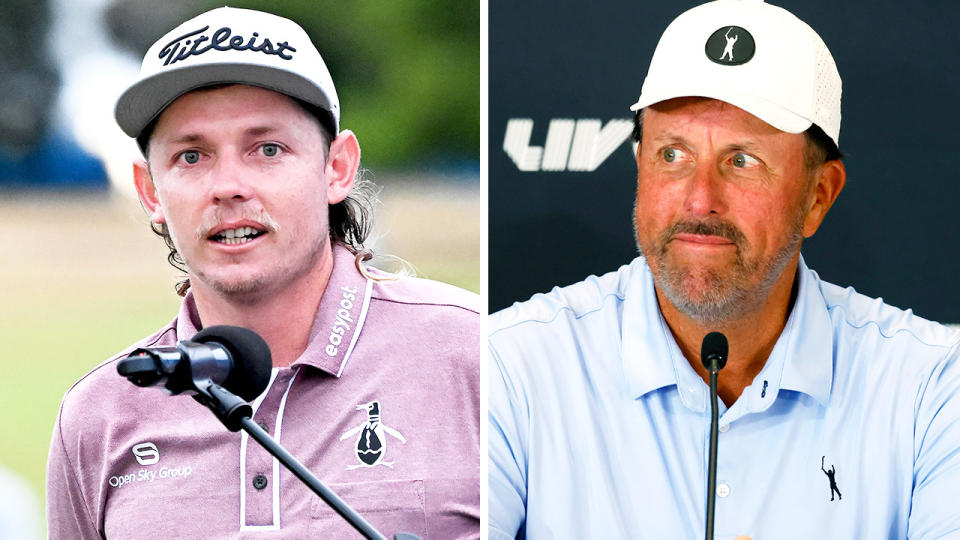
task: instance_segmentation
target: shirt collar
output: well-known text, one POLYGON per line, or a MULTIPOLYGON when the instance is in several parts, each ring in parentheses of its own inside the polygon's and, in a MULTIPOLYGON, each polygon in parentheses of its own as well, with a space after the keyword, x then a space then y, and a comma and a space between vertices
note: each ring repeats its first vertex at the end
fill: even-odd
POLYGON ((202 327, 192 290, 188 290, 181 304, 179 312, 175 323, 177 340, 190 340, 202 327))
MULTIPOLYGON (((342 244, 334 242, 332 247, 333 259, 333 268, 313 323, 307 348, 294 363, 310 365, 337 377, 341 375, 347 364, 361 332, 370 303, 373 282, 358 271, 355 254, 342 244)), ((178 341, 191 339, 200 329, 201 323, 192 292, 188 292, 182 303, 176 324, 178 341)))
MULTIPOLYGON (((623 308, 622 339, 621 355, 629 393, 633 398, 637 398, 662 387, 678 384, 680 378, 674 361, 666 361, 675 356, 673 348, 682 357, 661 315, 657 301, 652 275, 643 257, 639 257, 631 263, 631 275, 626 288, 623 308)), ((679 385, 683 388, 691 385, 679 385)))
POLYGON ((373 281, 359 272, 356 255, 345 246, 339 243, 333 243, 333 268, 318 309, 311 332, 307 348, 293 365, 311 365, 339 378, 347 365, 361 332, 369 309, 372 292, 373 281))
MULTIPOLYGON (((819 287, 819 278, 806 265, 801 255, 798 267, 799 282, 796 301, 787 322, 765 366, 752 385, 745 390, 741 399, 747 398, 751 412, 763 411, 772 404, 780 389, 803 392, 825 405, 831 391, 833 367, 833 335, 831 321, 819 287), (767 381, 767 388, 763 388, 763 381, 767 381)), ((683 356, 659 310, 651 272, 641 256, 632 263, 632 271, 624 304, 621 354, 628 390, 634 399, 663 387, 676 385, 683 403, 693 411, 706 411, 708 399, 707 387, 683 356)))
MULTIPOLYGON (((761 394, 762 380, 768 381, 767 397, 776 396, 776 390, 783 389, 800 392, 811 396, 822 405, 827 404, 832 387, 833 369, 833 326, 819 284, 819 279, 815 272, 809 269, 801 256, 798 266, 799 279, 797 297, 788 321, 765 366, 752 385, 756 395, 761 394)), ((770 407, 771 399, 761 407, 770 407)))

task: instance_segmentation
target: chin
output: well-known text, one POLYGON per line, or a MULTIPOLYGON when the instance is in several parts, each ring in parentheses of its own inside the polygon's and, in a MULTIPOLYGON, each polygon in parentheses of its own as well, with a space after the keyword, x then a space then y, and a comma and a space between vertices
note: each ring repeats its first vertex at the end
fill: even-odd
POLYGON ((658 257, 652 261, 650 266, 659 281, 669 284, 671 289, 694 301, 701 298, 705 301, 709 299, 724 296, 723 291, 733 288, 744 281, 745 273, 742 268, 738 268, 735 261, 731 262, 715 260, 690 260, 684 257, 680 257, 668 252, 664 257, 658 257))
POLYGON ((700 324, 715 324, 734 319, 750 310, 755 302, 750 297, 745 290, 721 285, 710 288, 704 288, 703 283, 694 285, 687 283, 678 284, 662 282, 661 288, 668 299, 675 308, 700 324))
POLYGON ((265 285, 265 281, 260 279, 245 279, 247 280, 227 281, 215 281, 211 284, 214 289, 223 294, 230 295, 244 295, 256 293, 264 289, 265 285))
POLYGON ((244 299, 252 301, 264 294, 267 290, 270 282, 264 275, 224 276, 218 276, 199 272, 191 281, 204 283, 208 288, 222 296, 226 296, 236 300, 244 301, 244 299))
POLYGON ((675 308, 697 322, 704 324, 721 322, 749 310, 753 302, 748 287, 744 287, 741 279, 733 272, 710 268, 699 267, 693 268, 676 266, 657 261, 654 273, 657 286, 675 308))

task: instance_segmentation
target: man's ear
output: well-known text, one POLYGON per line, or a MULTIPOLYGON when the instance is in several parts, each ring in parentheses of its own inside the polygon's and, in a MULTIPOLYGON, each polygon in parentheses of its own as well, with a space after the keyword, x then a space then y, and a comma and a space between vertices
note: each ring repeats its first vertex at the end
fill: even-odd
POLYGON ((150 218, 151 222, 158 223, 165 223, 165 218, 149 168, 147 164, 144 160, 136 160, 133 164, 133 169, 134 181, 137 193, 142 204, 150 218))
POLYGON ((844 165, 841 160, 836 159, 828 161, 819 167, 807 204, 807 213, 804 220, 802 232, 803 236, 808 238, 816 232, 830 208, 845 185, 846 174, 844 165))
POLYGON ((325 179, 327 183, 328 204, 332 205, 343 201, 353 188, 360 161, 360 148, 355 135, 349 130, 343 130, 331 143, 325 170, 325 179))

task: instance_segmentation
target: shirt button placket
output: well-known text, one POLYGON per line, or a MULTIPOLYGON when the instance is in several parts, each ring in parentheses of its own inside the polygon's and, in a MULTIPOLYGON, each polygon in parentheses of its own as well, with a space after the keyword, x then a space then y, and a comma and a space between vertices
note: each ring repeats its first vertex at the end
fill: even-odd
POLYGON ((716 492, 717 496, 721 498, 725 498, 729 496, 731 492, 730 486, 726 483, 721 483, 717 485, 716 492))
MULTIPOLYGON (((273 457, 252 438, 248 438, 243 466, 245 470, 245 485, 241 487, 245 492, 245 507, 244 524, 250 526, 268 526, 274 524, 273 501, 277 486, 272 483, 278 481, 273 475, 273 457)), ((254 415, 254 421, 265 431, 276 437, 274 431, 277 420, 276 415, 290 375, 281 369, 254 415)))
MULTIPOLYGON (((245 468, 246 484, 243 488, 246 492, 245 525, 261 526, 272 525, 274 520, 273 511, 273 498, 275 490, 271 487, 273 480, 273 457, 255 441, 251 437, 247 442, 245 468)), ((256 418, 257 423, 266 423, 267 418, 256 418)))
POLYGON ((253 479, 253 487, 258 490, 262 490, 267 486, 268 482, 267 477, 263 474, 257 474, 253 479))
MULTIPOLYGON (((745 433, 739 430, 735 424, 740 418, 728 410, 719 418, 719 426, 716 487, 711 495, 715 497, 716 509, 714 527, 718 532, 742 531, 749 520, 745 518, 752 514, 743 512, 744 492, 734 492, 734 488, 741 490, 746 489, 744 470, 748 465, 743 460, 745 446, 743 440, 745 433)), ((704 458, 705 468, 708 459, 704 458)), ((709 432, 705 437, 709 440, 709 432)))

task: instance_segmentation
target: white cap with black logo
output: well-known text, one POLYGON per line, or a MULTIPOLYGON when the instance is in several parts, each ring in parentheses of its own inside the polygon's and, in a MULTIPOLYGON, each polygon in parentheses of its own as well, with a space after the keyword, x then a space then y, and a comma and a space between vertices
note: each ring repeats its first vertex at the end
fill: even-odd
POLYGON ((791 133, 802 133, 815 123, 838 145, 841 115, 841 81, 834 59, 819 35, 805 23, 784 9, 756 0, 717 0, 689 10, 677 17, 665 30, 656 48, 638 101, 630 109, 635 111, 659 102, 679 97, 697 96, 717 99, 739 107, 780 130, 791 133))
POLYGON ((335 136, 339 131, 340 106, 335 87, 326 65, 305 31, 293 21, 271 14, 252 10, 222 7, 204 13, 177 26, 152 45, 144 57, 138 79, 118 99, 115 109, 116 120, 125 133, 134 138, 170 104, 185 92, 202 87, 219 84, 248 84, 279 92, 307 103, 329 113, 329 126, 335 136))

